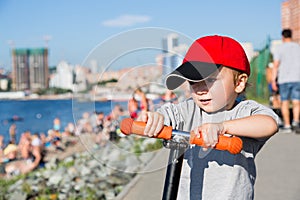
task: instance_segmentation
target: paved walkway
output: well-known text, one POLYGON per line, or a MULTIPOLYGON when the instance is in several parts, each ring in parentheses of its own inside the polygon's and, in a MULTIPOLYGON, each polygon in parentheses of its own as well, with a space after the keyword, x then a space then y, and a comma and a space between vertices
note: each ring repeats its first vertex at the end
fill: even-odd
MULTIPOLYGON (((257 171, 257 180, 255 186, 255 200, 300 200, 300 135, 292 134, 284 134, 279 132, 271 138, 256 157, 257 171)), ((148 169, 158 169, 158 170, 137 175, 118 197, 117 200, 160 200, 162 197, 166 168, 161 166, 165 166, 168 159, 168 150, 165 149, 158 152, 154 159, 148 164, 148 169)))
POLYGON ((271 138, 263 148, 256 158, 257 168, 257 181, 255 187, 255 200, 300 200, 300 134, 293 134, 295 133, 288 134, 278 133, 271 138))
POLYGON ((144 171, 150 171, 147 173, 142 173, 137 175, 125 188, 118 196, 117 200, 157 200, 162 199, 166 169, 169 153, 169 149, 164 148, 159 151, 148 165, 144 171))

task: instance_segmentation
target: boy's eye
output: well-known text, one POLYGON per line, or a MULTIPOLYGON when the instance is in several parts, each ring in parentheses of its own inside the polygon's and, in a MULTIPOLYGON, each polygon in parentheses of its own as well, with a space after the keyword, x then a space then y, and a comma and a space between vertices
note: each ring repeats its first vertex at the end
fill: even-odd
POLYGON ((196 84, 197 82, 188 81, 191 86, 196 84))

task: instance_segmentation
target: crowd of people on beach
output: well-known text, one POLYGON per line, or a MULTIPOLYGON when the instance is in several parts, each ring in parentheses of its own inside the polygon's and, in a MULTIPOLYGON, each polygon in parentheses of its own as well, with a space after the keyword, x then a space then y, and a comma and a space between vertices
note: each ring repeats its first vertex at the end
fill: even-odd
POLYGON ((0 154, 0 173, 2 176, 6 175, 10 175, 24 174, 29 172, 41 165, 43 160, 43 148, 41 136, 37 133, 32 134, 29 130, 21 134, 20 139, 18 143, 16 141, 15 132, 14 132, 16 125, 12 124, 10 128, 10 137, 9 144, 5 146, 4 139, 3 135, 0 136, 1 149, 0 154))
POLYGON ((9 177, 14 175, 25 174, 45 165, 45 156, 50 152, 65 152, 69 146, 75 144, 77 140, 72 140, 81 134, 88 134, 86 133, 96 134, 96 138, 95 145, 100 146, 104 146, 108 140, 117 140, 118 119, 123 113, 123 109, 120 105, 116 105, 110 114, 106 116, 102 111, 98 112, 96 111, 92 113, 84 112, 81 119, 77 123, 76 125, 70 122, 62 130, 60 118, 56 117, 53 121, 53 127, 46 133, 32 133, 29 129, 21 134, 18 142, 17 143, 16 130, 17 127, 15 123, 11 124, 9 131, 9 141, 6 145, 4 135, 0 135, 0 177, 9 177))

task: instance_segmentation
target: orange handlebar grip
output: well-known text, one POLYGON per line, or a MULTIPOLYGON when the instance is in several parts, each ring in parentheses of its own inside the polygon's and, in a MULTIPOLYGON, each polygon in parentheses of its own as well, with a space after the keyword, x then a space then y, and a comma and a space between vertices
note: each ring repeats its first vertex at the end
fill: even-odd
MULTIPOLYGON (((144 131, 146 124, 145 122, 139 121, 134 121, 134 120, 130 118, 127 118, 122 121, 120 126, 121 132, 127 135, 130 134, 136 134, 142 136, 147 136, 145 135, 144 135, 144 131)), ((170 140, 172 136, 172 127, 170 126, 164 126, 157 136, 153 137, 154 138, 158 138, 163 139, 170 140)))
MULTIPOLYGON (((142 135, 140 136, 145 136, 144 133, 144 131, 146 124, 145 122, 138 121, 134 121, 132 125, 131 132, 135 134, 142 135)), ((170 126, 164 126, 162 130, 159 132, 157 136, 154 136, 154 138, 158 138, 163 139, 170 140, 172 136, 172 127, 170 126)))
MULTIPOLYGON (((218 142, 214 148, 220 150, 226 150, 230 152, 232 154, 237 154, 241 152, 243 145, 243 144, 242 140, 238 137, 232 136, 234 137, 229 137, 222 135, 219 136, 219 140, 218 142)), ((197 138, 194 133, 193 130, 190 135, 190 144, 195 144, 201 146, 205 145, 202 138, 197 138)))

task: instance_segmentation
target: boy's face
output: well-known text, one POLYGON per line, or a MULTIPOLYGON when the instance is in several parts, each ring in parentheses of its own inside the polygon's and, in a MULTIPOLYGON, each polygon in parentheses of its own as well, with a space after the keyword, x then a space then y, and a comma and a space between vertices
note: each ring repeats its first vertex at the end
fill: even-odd
POLYGON ((223 110, 228 110, 232 108, 235 102, 235 100, 238 94, 237 92, 241 92, 237 88, 240 83, 239 81, 236 86, 234 83, 234 77, 232 69, 225 67, 221 67, 220 71, 216 72, 204 80, 196 83, 190 82, 192 93, 192 97, 194 101, 200 108, 209 113, 218 111, 223 110))

